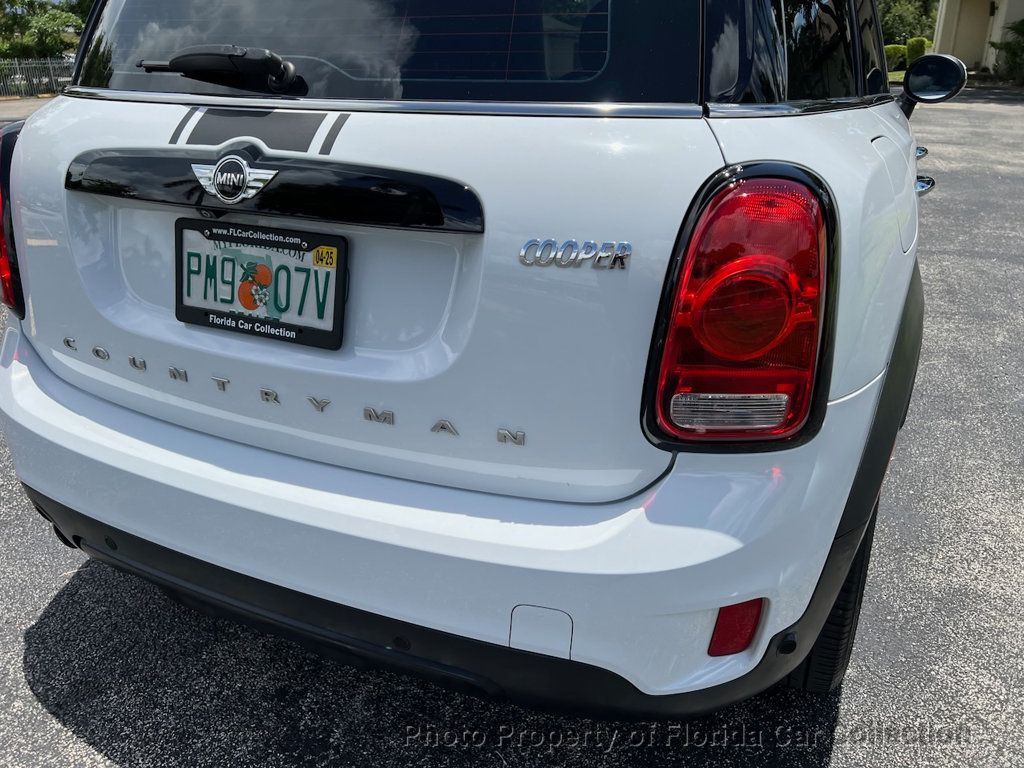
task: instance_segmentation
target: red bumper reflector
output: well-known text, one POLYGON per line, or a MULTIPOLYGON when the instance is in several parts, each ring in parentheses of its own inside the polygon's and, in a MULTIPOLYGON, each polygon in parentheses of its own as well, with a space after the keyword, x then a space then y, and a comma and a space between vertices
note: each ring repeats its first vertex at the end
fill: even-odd
POLYGON ((751 645, 760 622, 764 600, 760 598, 742 603, 720 608, 708 650, 709 656, 716 657, 736 654, 745 650, 751 645))

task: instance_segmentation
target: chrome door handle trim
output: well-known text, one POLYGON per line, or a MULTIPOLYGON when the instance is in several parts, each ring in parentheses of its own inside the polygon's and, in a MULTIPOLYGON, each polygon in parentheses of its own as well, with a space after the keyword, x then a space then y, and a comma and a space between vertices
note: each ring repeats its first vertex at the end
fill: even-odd
POLYGON ((918 196, 924 196, 933 190, 936 184, 935 180, 933 178, 925 176, 917 176, 915 186, 915 190, 918 196))
POLYGON ((921 160, 925 158, 929 155, 929 151, 927 147, 921 146, 916 146, 916 159, 921 160))

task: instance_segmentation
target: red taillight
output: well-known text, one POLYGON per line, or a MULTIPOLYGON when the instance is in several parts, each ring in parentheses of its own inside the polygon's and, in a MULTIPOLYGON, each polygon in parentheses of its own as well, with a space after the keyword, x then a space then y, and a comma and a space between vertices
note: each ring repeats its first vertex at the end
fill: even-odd
MULTIPOLYGON (((14 307, 15 297, 12 272, 7 241, 6 229, 4 223, 4 218, 0 212, 0 292, 3 303, 9 307, 14 307)), ((2 192, 0 190, 0 211, 2 213, 4 203, 2 192)))
POLYGON ((745 650, 751 645, 760 621, 764 602, 761 598, 721 608, 719 612, 708 650, 708 655, 715 657, 737 654, 745 650))
MULTIPOLYGON (((12 261, 12 254, 8 244, 7 220, 8 216, 7 202, 4 198, 4 185, 0 184, 0 300, 14 311, 19 317, 23 316, 20 294, 20 289, 17 284, 16 269, 12 261)), ((0 177, 2 177, 4 168, 0 167, 0 177)))
POLYGON ((790 179, 760 178, 732 182, 711 200, 694 228, 679 275, 665 339, 657 389, 656 415, 659 427, 671 437, 688 441, 774 439, 789 437, 801 429, 809 416, 822 331, 826 270, 826 229, 820 200, 806 185, 790 179))

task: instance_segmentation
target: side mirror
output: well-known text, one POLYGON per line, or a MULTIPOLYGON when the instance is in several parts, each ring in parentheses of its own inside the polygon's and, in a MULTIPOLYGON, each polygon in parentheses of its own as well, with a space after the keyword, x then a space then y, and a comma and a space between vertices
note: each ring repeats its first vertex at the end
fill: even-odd
POLYGON ((964 89, 967 79, 967 71, 965 65, 956 57, 944 54, 928 54, 913 62, 906 71, 903 86, 904 93, 900 100, 900 106, 909 119, 917 104, 937 104, 953 98, 964 89))

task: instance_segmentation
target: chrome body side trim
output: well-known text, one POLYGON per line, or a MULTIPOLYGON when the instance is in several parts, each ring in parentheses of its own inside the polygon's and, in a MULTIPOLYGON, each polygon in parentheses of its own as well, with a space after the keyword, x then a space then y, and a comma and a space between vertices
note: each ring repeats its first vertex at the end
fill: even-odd
MULTIPOLYGON (((704 110, 700 105, 655 103, 649 104, 602 103, 396 101, 380 100, 349 100, 231 97, 181 93, 115 90, 77 86, 71 86, 63 90, 63 95, 76 98, 197 106, 359 112, 506 116, 698 119, 704 116, 704 110)), ((874 96, 802 102, 763 104, 735 104, 715 103, 707 105, 707 117, 724 118, 792 116, 870 107, 895 101, 892 94, 879 94, 874 96)))
POLYGON ((196 106, 340 111, 345 112, 428 113, 467 115, 636 118, 702 118, 704 110, 697 104, 550 103, 542 102, 521 103, 487 102, 348 100, 229 97, 197 94, 115 90, 77 86, 70 86, 63 91, 64 96, 115 101, 126 101, 196 106))
POLYGON ((708 118, 747 118, 786 117, 871 107, 895 101, 893 94, 877 94, 871 96, 783 103, 747 104, 712 103, 707 106, 708 118))

